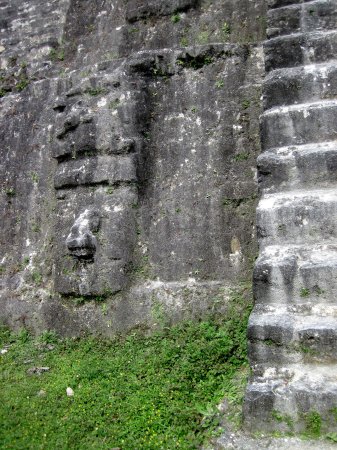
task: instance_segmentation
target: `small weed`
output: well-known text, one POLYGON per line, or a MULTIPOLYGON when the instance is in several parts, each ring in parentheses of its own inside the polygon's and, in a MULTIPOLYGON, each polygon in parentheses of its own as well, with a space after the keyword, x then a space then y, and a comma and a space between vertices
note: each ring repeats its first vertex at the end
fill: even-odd
POLYGON ((36 172, 32 172, 31 175, 31 179, 34 183, 38 183, 39 179, 39 178, 36 172))
POLYGON ((242 103, 242 108, 244 109, 248 109, 251 105, 251 101, 249 100, 244 100, 242 103))
POLYGON ((233 158, 235 162, 240 162, 248 160, 250 155, 246 152, 244 152, 236 154, 233 158))
POLYGON ((336 432, 332 432, 326 435, 326 439, 330 440, 337 443, 337 434, 336 432))
POLYGON ((32 280, 36 285, 40 285, 42 282, 43 278, 41 273, 37 271, 33 271, 31 275, 32 279, 32 280))
POLYGON ((183 47, 188 47, 189 44, 188 39, 188 38, 184 36, 184 37, 181 38, 180 42, 180 46, 183 47))
POLYGON ((150 141, 151 139, 150 133, 145 131, 143 132, 143 136, 146 141, 150 141))
POLYGON ((171 16, 171 21, 172 23, 176 23, 180 22, 181 18, 180 14, 178 13, 175 14, 171 16))
POLYGON ((20 92, 26 88, 29 84, 29 80, 25 77, 24 76, 20 77, 19 81, 15 84, 15 88, 20 92))
POLYGON ((120 104, 120 100, 118 99, 114 99, 116 100, 111 101, 108 106, 108 108, 112 110, 116 109, 119 105, 120 104))
POLYGON ((223 201, 223 206, 227 206, 238 207, 240 203, 240 200, 238 199, 225 198, 223 201))
POLYGON ((57 344, 59 340, 59 339, 57 335, 54 331, 46 330, 48 331, 45 331, 39 336, 38 341, 43 344, 57 344))
POLYGON ((307 435, 311 437, 319 437, 321 433, 322 421, 322 419, 320 415, 317 411, 312 411, 310 412, 305 414, 304 417, 307 435))
POLYGON ((187 55, 186 57, 177 59, 176 64, 183 67, 190 68, 196 70, 200 69, 205 66, 209 65, 214 62, 214 58, 212 56, 208 55, 201 55, 194 57, 188 54, 187 55))
POLYGON ((323 293, 326 292, 322 289, 317 285, 316 284, 313 288, 313 290, 314 294, 319 295, 325 294, 323 293))
POLYGON ((106 193, 110 195, 113 194, 114 190, 115 192, 115 188, 113 186, 109 186, 108 188, 107 186, 106 193))
POLYGON ((210 41, 209 40, 210 35, 208 31, 203 31, 198 34, 197 39, 198 44, 202 44, 200 45, 206 44, 210 41))
POLYGON ((95 88, 93 87, 86 89, 85 93, 89 94, 91 96, 97 96, 102 95, 106 93, 106 90, 101 87, 97 87, 95 88))
POLYGON ((5 191, 6 195, 12 197, 16 195, 15 189, 13 188, 7 188, 5 191))
POLYGON ((23 262, 22 263, 24 267, 28 266, 30 262, 30 258, 29 256, 25 256, 23 259, 23 262))
POLYGON ((283 414, 280 412, 276 410, 273 410, 272 413, 272 418, 278 422, 280 423, 284 423, 288 426, 290 430, 293 430, 294 426, 294 421, 292 417, 287 414, 283 414))
POLYGON ((24 344, 30 341, 31 337, 27 329, 23 328, 18 332, 17 337, 17 338, 20 344, 24 344))
POLYGON ((219 88, 223 88, 224 86, 224 81, 222 80, 217 80, 215 84, 216 87, 219 88))
POLYGON ((97 303, 101 303, 105 301, 106 299, 104 295, 96 295, 98 296, 94 296, 92 299, 93 301, 97 303))
POLYGON ((39 225, 36 222, 32 224, 31 229, 32 231, 37 233, 41 231, 41 229, 39 225))
POLYGON ((310 290, 307 288, 302 287, 300 291, 300 297, 305 298, 309 296, 310 296, 310 290))
POLYGON ((221 29, 221 33, 223 37, 224 40, 227 41, 231 33, 231 29, 229 24, 226 22, 225 21, 221 29))
POLYGON ((52 48, 49 54, 50 59, 53 61, 63 61, 65 56, 65 53, 63 48, 57 49, 52 48))

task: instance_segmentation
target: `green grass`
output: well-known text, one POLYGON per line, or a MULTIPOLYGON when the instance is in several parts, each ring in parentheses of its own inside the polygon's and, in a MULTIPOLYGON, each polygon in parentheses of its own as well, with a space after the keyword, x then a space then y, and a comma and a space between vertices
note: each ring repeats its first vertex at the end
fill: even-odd
POLYGON ((4 329, 0 335, 0 348, 9 343, 8 352, 0 356, 1 363, 0 418, 0 440, 2 449, 110 449, 118 446, 121 450, 155 449, 197 449, 212 435, 218 425, 220 416, 216 407, 225 396, 232 409, 232 416, 236 421, 240 414, 246 375, 248 371, 246 356, 246 328, 250 307, 247 303, 247 296, 238 291, 233 294, 233 305, 226 321, 211 319, 197 323, 187 322, 156 332, 149 337, 136 333, 110 341, 91 338, 58 340, 49 332, 39 339, 33 339, 25 330, 15 336, 4 329), (26 374, 30 367, 48 366, 50 370, 39 376, 26 374), (74 397, 66 397, 66 387, 74 389, 74 397), (37 394, 44 390, 44 395, 37 394))

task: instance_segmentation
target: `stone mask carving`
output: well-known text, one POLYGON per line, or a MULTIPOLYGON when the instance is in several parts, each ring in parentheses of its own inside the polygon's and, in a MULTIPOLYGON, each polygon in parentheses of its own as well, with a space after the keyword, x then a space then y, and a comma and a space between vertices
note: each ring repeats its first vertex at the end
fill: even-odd
POLYGON ((66 240, 67 247, 72 256, 81 259, 93 259, 97 245, 97 240, 94 234, 99 230, 100 222, 98 211, 86 209, 75 221, 66 240))

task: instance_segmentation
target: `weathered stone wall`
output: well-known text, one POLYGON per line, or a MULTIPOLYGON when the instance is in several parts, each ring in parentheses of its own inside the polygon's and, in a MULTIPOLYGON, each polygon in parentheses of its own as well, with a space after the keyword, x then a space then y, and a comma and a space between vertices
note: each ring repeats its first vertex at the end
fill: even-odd
POLYGON ((160 320, 177 320, 217 311, 225 313, 231 288, 249 277, 255 257, 256 158, 259 152, 259 120, 262 76, 265 71, 260 43, 265 34, 265 1, 236 0, 218 1, 106 1, 62 0, 46 2, 1 1, 0 63, 1 67, 1 218, 1 288, 0 315, 3 322, 15 328, 26 326, 36 332, 51 328, 65 335, 77 335, 84 332, 110 334, 126 331, 135 326, 152 326, 160 320))

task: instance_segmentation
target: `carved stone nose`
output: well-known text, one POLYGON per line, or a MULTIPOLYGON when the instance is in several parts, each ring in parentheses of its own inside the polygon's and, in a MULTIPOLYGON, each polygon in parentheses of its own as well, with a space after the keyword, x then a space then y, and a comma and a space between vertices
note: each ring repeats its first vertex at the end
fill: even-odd
POLYGON ((74 257, 86 259, 92 259, 96 251, 97 241, 93 233, 97 231, 99 227, 99 217, 96 211, 87 210, 77 218, 66 240, 66 244, 69 251, 74 257))
POLYGON ((96 250, 96 239, 93 234, 89 232, 85 232, 84 234, 80 234, 77 236, 71 233, 67 239, 67 246, 70 252, 73 256, 87 258, 93 257, 96 250))

